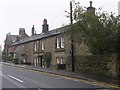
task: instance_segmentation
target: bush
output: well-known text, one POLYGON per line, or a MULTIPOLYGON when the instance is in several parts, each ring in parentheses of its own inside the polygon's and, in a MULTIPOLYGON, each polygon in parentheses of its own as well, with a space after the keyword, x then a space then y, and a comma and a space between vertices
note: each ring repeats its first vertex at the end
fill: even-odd
POLYGON ((31 65, 31 62, 21 62, 21 64, 30 65, 31 65))
POLYGON ((7 62, 12 61, 13 61, 13 57, 11 56, 2 56, 3 61, 7 62))
POLYGON ((66 69, 66 64, 58 64, 57 67, 58 70, 65 69, 66 69))

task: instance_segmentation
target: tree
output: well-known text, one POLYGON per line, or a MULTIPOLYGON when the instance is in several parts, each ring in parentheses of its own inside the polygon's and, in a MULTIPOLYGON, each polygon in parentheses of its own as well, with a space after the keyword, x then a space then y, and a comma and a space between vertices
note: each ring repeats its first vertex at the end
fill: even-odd
POLYGON ((81 44, 83 42, 87 45, 91 53, 96 54, 107 54, 116 53, 118 52, 118 48, 120 48, 120 43, 118 46, 120 34, 120 26, 118 22, 118 19, 112 12, 109 16, 109 14, 105 12, 101 12, 100 8, 97 13, 97 10, 96 13, 87 10, 81 6, 80 5, 79 3, 75 3, 75 1, 73 14, 74 16, 74 24, 72 25, 72 29, 73 30, 69 29, 71 26, 68 26, 67 33, 67 34, 71 39, 71 35, 73 35, 73 38, 76 43, 81 44))

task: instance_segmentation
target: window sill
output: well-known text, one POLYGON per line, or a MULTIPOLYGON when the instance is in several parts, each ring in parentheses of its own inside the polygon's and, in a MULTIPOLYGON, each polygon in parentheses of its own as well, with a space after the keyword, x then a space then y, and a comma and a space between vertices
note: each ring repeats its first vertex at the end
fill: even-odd
POLYGON ((37 54, 39 52, 35 51, 34 50, 33 54, 37 54))

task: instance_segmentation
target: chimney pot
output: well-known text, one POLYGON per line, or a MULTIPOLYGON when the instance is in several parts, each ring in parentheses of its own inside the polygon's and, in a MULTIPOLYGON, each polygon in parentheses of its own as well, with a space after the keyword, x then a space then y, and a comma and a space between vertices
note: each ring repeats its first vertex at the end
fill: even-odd
POLYGON ((90 1, 90 7, 92 7, 92 1, 90 1))
POLYGON ((43 24, 47 25, 47 19, 44 19, 43 24))

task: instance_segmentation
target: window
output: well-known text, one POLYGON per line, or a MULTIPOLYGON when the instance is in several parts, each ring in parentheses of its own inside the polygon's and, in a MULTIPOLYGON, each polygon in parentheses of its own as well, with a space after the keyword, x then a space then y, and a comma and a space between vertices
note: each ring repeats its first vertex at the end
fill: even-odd
POLYGON ((56 40, 57 44, 55 45, 57 45, 57 49, 62 48, 64 48, 64 37, 57 37, 57 42, 56 40))
POLYGON ((63 58, 60 58, 60 64, 63 64, 63 58))
POLYGON ((41 49, 44 50, 44 42, 42 40, 41 45, 41 49))
POLYGON ((58 37, 57 40, 57 48, 60 48, 60 41, 58 37))
POLYGON ((61 37, 61 48, 64 48, 64 39, 65 38, 61 37))
POLYGON ((13 57, 14 58, 16 58, 16 54, 14 52, 13 57))
POLYGON ((34 51, 37 51, 37 43, 35 41, 34 46, 34 51))
POLYGON ((63 58, 61 57, 57 57, 56 60, 57 64, 63 64, 63 58))
POLYGON ((57 62, 57 64, 61 63, 59 62, 59 58, 56 58, 57 62))

